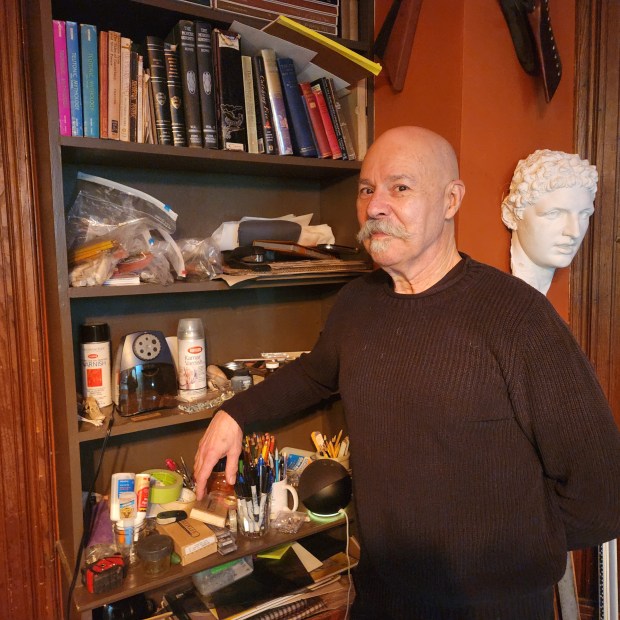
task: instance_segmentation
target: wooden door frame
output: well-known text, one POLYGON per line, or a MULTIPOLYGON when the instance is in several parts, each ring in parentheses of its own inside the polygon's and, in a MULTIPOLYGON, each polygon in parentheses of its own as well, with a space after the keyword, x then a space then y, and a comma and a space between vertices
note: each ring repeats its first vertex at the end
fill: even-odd
MULTIPOLYGON (((571 267, 570 290, 570 323, 572 331, 592 362, 613 410, 617 423, 620 423, 620 293, 617 275, 620 269, 620 185, 619 181, 620 165, 618 146, 620 102, 619 98, 620 50, 617 34, 620 23, 620 4, 615 0, 576 0, 576 70, 575 93, 575 147, 577 152, 598 167, 599 180, 595 211, 587 236, 571 267)), ((576 553, 576 576, 583 619, 598 617, 598 564, 597 549, 593 548, 576 553)))
POLYGON ((2 371, 0 395, 0 495, 3 499, 0 509, 0 556, 6 564, 0 572, 0 604, 5 618, 60 618, 62 611, 59 590, 59 570, 55 547, 57 524, 50 398, 41 261, 38 232, 36 193, 28 69, 24 30, 25 0, 4 0, 0 5, 0 31, 4 34, 0 52, 0 213, 2 232, 0 236, 0 365, 2 371))

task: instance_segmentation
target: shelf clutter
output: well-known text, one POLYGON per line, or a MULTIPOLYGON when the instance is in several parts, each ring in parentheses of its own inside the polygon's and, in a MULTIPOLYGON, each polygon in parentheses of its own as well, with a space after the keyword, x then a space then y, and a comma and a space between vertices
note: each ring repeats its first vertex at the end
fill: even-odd
MULTIPOLYGON (((180 19, 165 38, 149 34, 142 40, 133 40, 119 31, 101 29, 96 25, 67 20, 52 20, 60 136, 100 138, 125 142, 182 146, 243 152, 352 160, 363 157, 367 140, 365 77, 378 74, 380 66, 297 21, 279 14, 261 32, 237 21, 228 30, 206 20, 180 19), (318 70, 308 75, 308 64, 318 70)), ((332 11, 339 6, 317 1, 322 11, 332 11)))

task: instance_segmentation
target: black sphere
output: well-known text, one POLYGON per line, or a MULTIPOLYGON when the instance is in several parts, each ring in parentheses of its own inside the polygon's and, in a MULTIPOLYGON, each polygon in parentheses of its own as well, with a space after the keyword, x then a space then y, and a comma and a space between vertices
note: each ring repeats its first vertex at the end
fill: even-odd
POLYGON ((350 474, 339 462, 329 459, 317 459, 309 464, 300 475, 298 490, 299 499, 306 507, 311 512, 318 515, 335 515, 340 509, 344 509, 350 502, 352 494, 352 482, 350 474))

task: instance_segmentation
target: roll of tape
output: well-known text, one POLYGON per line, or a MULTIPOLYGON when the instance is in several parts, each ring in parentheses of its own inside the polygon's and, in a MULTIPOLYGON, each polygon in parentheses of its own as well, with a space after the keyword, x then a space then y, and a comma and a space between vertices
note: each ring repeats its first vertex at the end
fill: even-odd
POLYGON ((155 504, 162 504, 177 501, 181 494, 183 486, 183 479, 181 475, 173 471, 162 469, 151 469, 144 472, 149 474, 154 478, 155 483, 151 485, 149 496, 149 502, 155 504))
POLYGON ((176 501, 167 503, 161 505, 161 509, 165 511, 182 510, 186 512, 189 515, 193 506, 196 501, 196 494, 191 489, 183 488, 180 496, 176 501))

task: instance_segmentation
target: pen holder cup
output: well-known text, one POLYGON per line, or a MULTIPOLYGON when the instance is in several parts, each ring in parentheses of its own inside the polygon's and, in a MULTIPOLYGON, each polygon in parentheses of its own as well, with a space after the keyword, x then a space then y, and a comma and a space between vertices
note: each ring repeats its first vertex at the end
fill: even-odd
POLYGON ((276 518, 281 511, 296 511, 298 507, 299 501, 297 490, 292 485, 288 484, 287 478, 284 479, 277 482, 272 482, 271 493, 271 504, 270 515, 272 520, 276 518))
POLYGON ((339 457, 335 457, 337 458, 331 457, 323 456, 323 454, 317 452, 315 455, 316 460, 328 458, 335 461, 339 462, 344 468, 350 471, 350 454, 346 454, 345 456, 339 457))
POLYGON ((249 538, 258 538, 263 536, 267 533, 269 529, 271 498, 271 493, 263 493, 260 499, 255 502, 251 499, 237 499, 237 516, 238 532, 243 536, 249 538))

